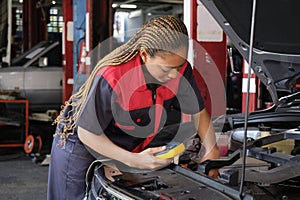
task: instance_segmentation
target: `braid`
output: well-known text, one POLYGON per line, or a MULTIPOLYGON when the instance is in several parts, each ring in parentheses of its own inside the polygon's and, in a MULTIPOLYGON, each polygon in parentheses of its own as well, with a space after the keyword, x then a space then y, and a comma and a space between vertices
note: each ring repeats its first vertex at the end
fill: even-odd
POLYGON ((117 66, 127 62, 134 58, 143 47, 152 58, 159 51, 171 51, 183 46, 188 46, 188 35, 186 27, 182 21, 173 16, 164 16, 162 17, 155 18, 138 30, 130 40, 126 43, 117 48, 99 61, 86 81, 80 88, 77 93, 72 95, 62 108, 58 117, 54 120, 53 124, 63 124, 63 128, 60 132, 57 128, 57 132, 55 135, 59 134, 62 138, 66 139, 69 134, 74 134, 75 124, 82 110, 83 105, 88 95, 90 88, 93 83, 94 78, 99 70, 101 68, 105 66, 117 66))

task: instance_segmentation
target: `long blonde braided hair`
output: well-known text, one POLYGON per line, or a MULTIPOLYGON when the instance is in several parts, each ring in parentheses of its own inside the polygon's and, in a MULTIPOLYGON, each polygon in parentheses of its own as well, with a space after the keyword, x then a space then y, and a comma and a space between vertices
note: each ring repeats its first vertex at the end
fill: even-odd
POLYGON ((61 130, 57 129, 56 135, 59 134, 62 138, 66 139, 69 134, 74 134, 74 130, 76 126, 76 121, 79 116, 92 84, 95 76, 99 70, 101 68, 105 66, 117 66, 127 62, 134 58, 143 47, 152 58, 159 51, 172 51, 181 47, 188 47, 188 35, 186 27, 181 20, 173 16, 161 16, 153 19, 136 32, 132 38, 126 43, 116 49, 99 61, 84 84, 80 88, 76 93, 72 95, 62 108, 62 109, 58 117, 54 120, 54 124, 62 125, 61 130))

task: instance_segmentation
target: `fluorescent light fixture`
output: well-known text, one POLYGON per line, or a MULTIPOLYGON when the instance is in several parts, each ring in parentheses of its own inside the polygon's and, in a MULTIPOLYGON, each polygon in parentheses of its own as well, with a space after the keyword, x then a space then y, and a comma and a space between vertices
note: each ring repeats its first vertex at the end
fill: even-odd
POLYGON ((116 8, 118 5, 119 4, 112 4, 112 8, 116 8))
POLYGON ((121 4, 120 7, 121 8, 133 9, 137 8, 137 5, 131 4, 121 4))

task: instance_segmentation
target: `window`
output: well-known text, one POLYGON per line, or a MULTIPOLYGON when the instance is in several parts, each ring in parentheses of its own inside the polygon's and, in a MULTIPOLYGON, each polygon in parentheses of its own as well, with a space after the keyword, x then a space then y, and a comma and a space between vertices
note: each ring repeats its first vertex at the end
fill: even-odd
POLYGON ((16 9, 16 14, 15 12, 16 22, 16 31, 18 32, 22 32, 22 23, 23 25, 22 20, 22 9, 23 8, 19 7, 17 8, 16 9))
POLYGON ((48 32, 52 32, 61 33, 63 29, 63 18, 61 9, 56 7, 54 7, 50 9, 50 23, 48 25, 48 32))

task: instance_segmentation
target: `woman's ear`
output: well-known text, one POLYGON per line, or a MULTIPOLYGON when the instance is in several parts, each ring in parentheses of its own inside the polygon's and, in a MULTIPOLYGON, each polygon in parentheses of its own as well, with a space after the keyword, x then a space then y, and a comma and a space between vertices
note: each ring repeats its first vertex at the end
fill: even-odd
POLYGON ((142 60, 145 65, 146 61, 147 63, 148 55, 145 49, 141 49, 139 53, 142 60))

